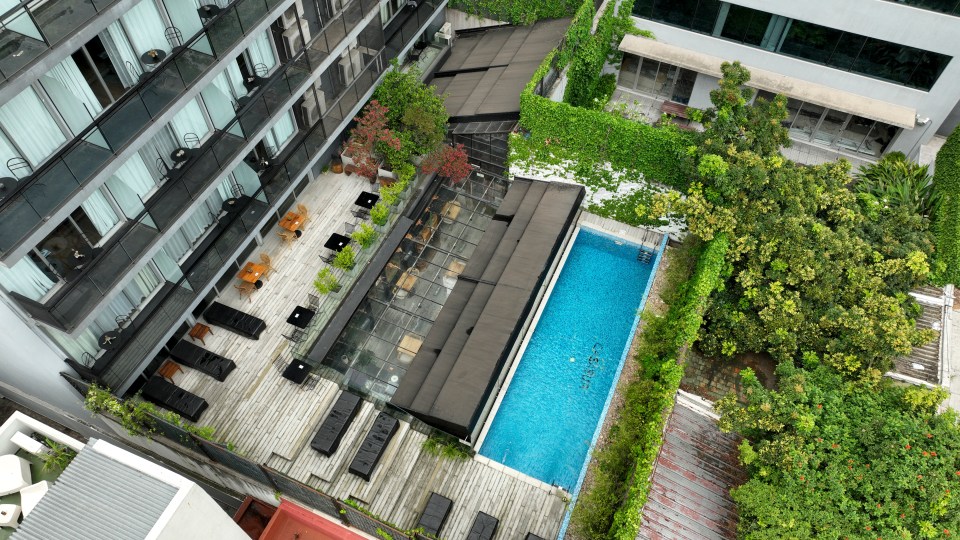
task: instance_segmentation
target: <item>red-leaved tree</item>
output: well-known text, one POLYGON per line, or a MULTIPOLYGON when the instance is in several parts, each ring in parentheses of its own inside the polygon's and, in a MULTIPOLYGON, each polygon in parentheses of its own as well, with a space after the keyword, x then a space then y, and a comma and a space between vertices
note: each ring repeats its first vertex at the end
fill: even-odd
POLYGON ((361 115, 355 118, 357 124, 351 131, 351 136, 346 147, 351 152, 351 156, 358 170, 356 174, 369 178, 376 178, 380 158, 376 154, 377 144, 381 143, 391 148, 400 148, 401 140, 387 127, 387 114, 388 109, 376 100, 371 100, 364 108, 361 115))
POLYGON ((422 165, 422 170, 428 174, 435 172, 440 176, 449 178, 454 184, 458 184, 467 178, 472 171, 472 167, 469 163, 467 154, 462 144, 456 144, 455 146, 441 145, 438 150, 427 156, 422 165))

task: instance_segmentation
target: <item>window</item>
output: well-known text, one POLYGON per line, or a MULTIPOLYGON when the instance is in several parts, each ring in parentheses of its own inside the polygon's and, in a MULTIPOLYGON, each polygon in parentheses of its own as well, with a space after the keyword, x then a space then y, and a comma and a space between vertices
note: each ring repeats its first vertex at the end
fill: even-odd
POLYGON ((684 69, 654 60, 625 54, 618 82, 620 86, 654 96, 661 99, 683 103, 688 103, 696 76, 696 72, 684 69))
POLYGON ((767 31, 771 18, 770 14, 761 11, 743 7, 738 5, 730 5, 729 10, 722 28, 721 36, 728 39, 750 45, 760 46, 767 31))

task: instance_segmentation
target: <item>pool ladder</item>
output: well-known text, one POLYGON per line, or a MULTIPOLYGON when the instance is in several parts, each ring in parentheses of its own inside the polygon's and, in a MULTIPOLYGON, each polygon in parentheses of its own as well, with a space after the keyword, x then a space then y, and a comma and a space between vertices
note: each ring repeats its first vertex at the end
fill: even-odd
POLYGON ((637 260, 643 263, 649 263, 652 261, 654 253, 650 251, 643 248, 640 248, 638 253, 637 260))

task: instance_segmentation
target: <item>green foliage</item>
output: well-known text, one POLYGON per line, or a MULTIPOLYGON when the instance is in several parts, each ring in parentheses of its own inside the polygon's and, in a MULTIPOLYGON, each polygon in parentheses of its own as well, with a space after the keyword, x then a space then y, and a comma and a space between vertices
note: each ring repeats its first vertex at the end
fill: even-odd
POLYGON ((425 451, 432 455, 455 460, 464 460, 472 458, 472 454, 469 448, 465 446, 458 440, 448 435, 438 432, 434 432, 424 441, 422 446, 425 451))
POLYGON ((908 394, 916 390, 904 389, 879 376, 849 382, 825 365, 801 369, 786 361, 778 366, 779 391, 766 390, 755 380, 744 379, 747 401, 743 406, 731 395, 717 402, 721 429, 737 431, 747 437, 741 455, 751 479, 732 492, 740 513, 740 536, 744 538, 919 538, 946 537, 960 530, 960 500, 955 494, 960 478, 960 433, 955 412, 937 415, 932 401, 919 408, 912 406, 908 394))
POLYGON ((353 241, 360 245, 363 250, 373 245, 378 235, 377 231, 368 223, 361 223, 357 229, 352 233, 351 237, 353 241))
POLYGON ((960 165, 960 128, 954 130, 936 156, 933 192, 940 203, 933 215, 933 229, 936 241, 936 278, 938 282, 960 284, 960 216, 960 165))
POLYGON ((655 316, 645 313, 643 317, 643 331, 634 361, 640 364, 640 375, 625 388, 623 411, 611 426, 607 444, 595 451, 592 466, 593 484, 588 491, 581 492, 572 516, 577 534, 587 538, 613 538, 626 540, 636 538, 640 524, 640 511, 646 500, 649 489, 649 477, 662 441, 663 428, 671 410, 683 371, 680 361, 684 352, 693 342, 711 291, 721 280, 727 243, 722 235, 699 247, 689 240, 679 253, 670 253, 671 268, 665 289, 678 291, 674 296, 664 298, 671 306, 665 316, 655 316))
POLYGON ((533 94, 532 89, 536 82, 521 94, 521 126, 529 132, 529 138, 521 145, 511 143, 510 163, 586 163, 588 167, 609 163, 613 168, 636 171, 648 180, 683 189, 688 185, 686 174, 680 166, 679 153, 692 143, 692 135, 673 126, 653 127, 602 111, 585 109, 558 102, 533 94))
POLYGON ((45 437, 45 444, 51 449, 40 456, 43 463, 42 468, 45 472, 62 471, 67 467, 76 455, 76 451, 65 445, 45 437))
POLYGON ((431 153, 442 141, 446 132, 448 116, 444 103, 444 97, 436 93, 435 87, 425 85, 420 79, 421 74, 415 67, 405 72, 399 70, 395 59, 392 68, 385 76, 382 83, 377 87, 372 98, 388 108, 386 114, 388 127, 401 135, 403 146, 402 155, 394 155, 392 162, 388 154, 388 161, 395 169, 412 154, 421 155, 431 153))
POLYGON ((153 416, 155 409, 153 405, 139 399, 122 400, 117 398, 107 389, 101 388, 95 384, 90 384, 84 403, 86 409, 94 413, 104 413, 115 417, 127 431, 130 435, 144 435, 154 430, 154 423, 153 416))
POLYGON ((323 296, 332 292, 337 292, 340 288, 340 284, 337 278, 329 268, 325 267, 319 271, 313 283, 314 288, 323 296))
POLYGON ((865 165, 858 171, 855 192, 868 196, 861 199, 866 211, 877 214, 887 212, 903 211, 909 214, 915 214, 923 216, 930 216, 934 214, 939 203, 938 194, 934 192, 932 178, 928 173, 928 166, 924 166, 908 161, 902 153, 896 152, 884 156, 878 163, 865 165))
POLYGON ((352 246, 348 244, 341 249, 334 258, 333 262, 333 266, 342 270, 347 271, 351 270, 355 264, 355 259, 356 255, 352 246))
POLYGON ((787 131, 779 123, 786 113, 782 97, 755 107, 745 105, 751 91, 735 86, 749 80, 749 74, 738 64, 723 64, 724 78, 712 95, 715 107, 704 112, 706 131, 688 154, 687 167, 695 181, 684 200, 675 195, 658 197, 653 210, 658 214, 680 211, 692 233, 708 240, 720 231, 730 235, 731 245, 727 258, 732 270, 730 278, 713 300, 701 333, 700 347, 707 355, 727 357, 743 352, 767 352, 780 361, 794 361, 807 352, 847 374, 855 375, 871 368, 886 371, 894 358, 931 339, 933 333, 915 328, 908 288, 926 281, 931 243, 922 221, 908 217, 871 222, 862 212, 855 195, 847 188, 849 166, 845 161, 804 168, 786 160, 778 153, 787 131))
POLYGON ((370 218, 373 223, 378 226, 382 226, 386 225, 389 215, 389 207, 382 202, 378 202, 370 211, 370 218))
POLYGON ((448 4, 450 8, 457 9, 472 15, 505 21, 515 25, 530 25, 541 19, 569 17, 580 4, 578 0, 455 0, 448 4))
POLYGON ((558 66, 562 68, 568 65, 580 51, 582 47, 588 46, 593 40, 591 32, 593 19, 596 12, 593 0, 581 0, 575 12, 565 35, 563 46, 558 52, 558 66))
POLYGON ((398 176, 399 191, 403 191, 416 176, 416 169, 414 165, 410 163, 404 163, 395 170, 398 176))
POLYGON ((586 36, 583 35, 583 28, 576 26, 581 22, 576 18, 568 31, 566 48, 572 56, 563 100, 575 106, 598 108, 594 105, 608 89, 610 95, 615 85, 615 78, 612 87, 600 76, 604 66, 608 61, 616 61, 619 55, 617 47, 624 36, 633 26, 630 16, 634 0, 626 0, 621 3, 610 2, 598 21, 595 34, 590 35, 589 31, 592 25, 593 0, 586 0, 591 17, 586 17, 586 36), (571 39, 571 34, 576 34, 577 40, 571 39), (570 47, 571 40, 575 43, 575 47, 570 47))

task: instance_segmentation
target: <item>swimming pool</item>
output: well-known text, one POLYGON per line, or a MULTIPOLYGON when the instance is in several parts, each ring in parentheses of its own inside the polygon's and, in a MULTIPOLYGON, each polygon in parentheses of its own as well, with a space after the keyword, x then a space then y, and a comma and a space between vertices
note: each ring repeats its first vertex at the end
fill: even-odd
POLYGON ((657 259, 645 264, 637 260, 639 246, 588 228, 581 227, 505 393, 479 450, 480 454, 549 484, 559 485, 571 493, 576 486, 634 330, 657 259))

